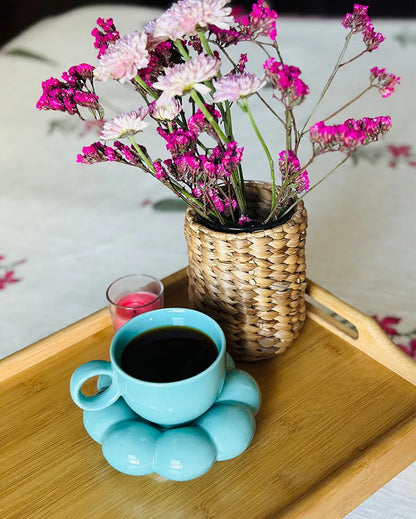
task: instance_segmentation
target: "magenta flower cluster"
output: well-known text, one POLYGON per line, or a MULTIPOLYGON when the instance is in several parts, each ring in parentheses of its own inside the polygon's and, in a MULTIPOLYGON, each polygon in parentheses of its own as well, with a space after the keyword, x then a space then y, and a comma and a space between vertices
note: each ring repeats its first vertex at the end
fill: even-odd
POLYGON ((368 7, 357 3, 340 23, 349 31, 339 58, 302 129, 297 126, 295 111, 309 94, 309 86, 303 81, 299 68, 284 61, 277 39, 277 13, 262 0, 256 0, 247 16, 236 18, 225 0, 178 0, 165 12, 142 29, 120 37, 112 18, 99 18, 92 32, 94 46, 98 51, 98 67, 84 64, 72 67, 59 78, 50 78, 42 83, 42 93, 37 104, 37 109, 61 111, 84 118, 88 110, 101 126, 100 141, 84 147, 76 160, 84 164, 115 162, 140 168, 157 179, 194 209, 201 219, 226 225, 250 226, 252 222, 245 197, 243 167, 243 147, 236 137, 240 128, 232 122, 233 109, 241 109, 264 152, 270 171, 272 198, 270 211, 264 220, 268 223, 277 221, 292 209, 305 194, 319 184, 320 180, 310 185, 310 165, 321 153, 337 151, 345 154, 338 167, 359 147, 376 141, 391 128, 391 120, 387 116, 346 120, 341 124, 329 124, 329 120, 372 88, 378 89, 383 97, 391 96, 401 79, 376 65, 370 70, 369 85, 364 85, 360 94, 324 120, 313 124, 313 116, 340 68, 350 64, 368 52, 376 50, 384 40, 384 36, 376 31, 367 13, 368 7), (129 111, 104 119, 104 109, 95 90, 96 83, 111 80, 132 86, 140 103, 137 107, 129 107, 129 111), (274 141, 278 132, 265 136, 250 108, 251 96, 257 97, 276 119, 276 126, 281 125, 285 147, 277 157, 273 151, 282 147, 274 141), (235 60, 226 48, 240 43, 251 44, 265 53, 260 77, 250 71, 250 54, 243 52, 235 60), (140 134, 153 126, 156 134, 164 140, 168 158, 154 157, 140 142, 140 134), (350 39, 357 34, 362 34, 364 46, 360 53, 343 61, 350 39), (312 145, 311 157, 300 164, 302 138, 308 135, 312 145))
POLYGON ((95 39, 94 43, 94 47, 98 50, 98 60, 105 53, 109 45, 113 43, 120 38, 119 32, 116 29, 112 17, 106 20, 102 18, 98 18, 96 22, 100 29, 94 28, 91 33, 95 39))
POLYGON ((383 97, 387 97, 391 95, 394 91, 396 86, 400 84, 400 77, 398 77, 393 74, 388 73, 384 68, 380 69, 377 67, 373 67, 370 71, 370 80, 373 86, 375 86, 379 90, 383 97))
POLYGON ((300 69, 294 66, 290 66, 277 61, 275 58, 271 57, 264 62, 264 69, 267 77, 274 89, 278 89, 281 94, 281 100, 285 106, 289 109, 299 104, 304 100, 305 96, 309 94, 309 88, 299 77, 301 73, 300 69))
POLYGON ((41 110, 53 110, 67 112, 70 114, 76 114, 82 118, 80 107, 89 109, 92 113, 99 113, 100 110, 99 97, 95 94, 93 84, 93 67, 87 64, 80 65, 71 67, 68 71, 62 74, 62 81, 55 78, 50 78, 42 83, 42 88, 43 92, 37 103, 36 107, 41 110))
POLYGON ((258 3, 253 4, 252 9, 248 17, 243 17, 240 23, 241 34, 245 37, 254 40, 261 36, 268 36, 273 42, 277 36, 276 21, 278 17, 277 13, 272 9, 267 6, 264 0, 258 0, 258 3))
POLYGON ((302 170, 299 160, 291 149, 288 151, 284 150, 279 153, 279 167, 283 181, 287 183, 288 187, 293 187, 295 191, 300 193, 309 189, 309 180, 307 170, 302 170))
POLYGON ((359 120, 349 119, 342 124, 336 125, 325 125, 324 121, 321 121, 312 126, 310 130, 310 139, 313 144, 315 154, 319 154, 330 151, 341 151, 350 153, 359 146, 378 140, 379 136, 387 132, 391 127, 391 118, 387 116, 372 118, 364 118, 359 120))
POLYGON ((354 4, 353 9, 353 13, 347 13, 343 19, 342 24, 345 28, 350 29, 353 34, 363 32, 363 40, 366 46, 367 51, 371 52, 377 49, 381 43, 385 40, 384 36, 380 33, 376 33, 373 25, 367 13, 368 6, 358 4, 354 4))

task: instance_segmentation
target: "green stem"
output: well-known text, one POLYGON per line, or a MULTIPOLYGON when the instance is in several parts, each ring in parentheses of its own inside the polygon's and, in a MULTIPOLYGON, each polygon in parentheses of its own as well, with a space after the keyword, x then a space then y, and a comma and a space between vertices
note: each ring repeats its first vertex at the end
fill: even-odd
POLYGON ((129 139, 135 149, 143 162, 146 164, 150 171, 153 175, 155 174, 155 170, 153 165, 149 158, 145 155, 140 147, 136 142, 132 136, 129 136, 129 139))
POLYGON ((248 105, 246 98, 242 98, 240 106, 244 112, 248 115, 250 122, 256 134, 256 135, 260 142, 267 157, 269 164, 271 176, 272 186, 272 206, 274 206, 276 193, 275 192, 276 184, 275 180, 274 163, 272 157, 268 148, 255 122, 248 105))
MULTIPOLYGON (((224 143, 229 143, 229 138, 223 133, 214 117, 211 114, 206 108, 203 102, 195 90, 191 90, 190 93, 191 97, 209 122, 213 127, 217 134, 224 143)), ((243 194, 243 188, 241 180, 241 174, 232 173, 231 179, 236 194, 237 202, 242 211, 245 210, 246 205, 245 200, 243 194)))
POLYGON ((209 46, 208 42, 203 31, 202 30, 198 30, 197 32, 202 44, 205 51, 208 55, 213 56, 213 54, 212 50, 209 46))
MULTIPOLYGON (((323 119, 323 121, 326 121, 337 115, 342 111, 353 103, 361 97, 374 86, 372 85, 371 85, 365 89, 351 100, 335 112, 328 116, 323 119)), ((307 133, 309 130, 308 128, 307 133)))
POLYGON ((227 136, 223 133, 214 117, 211 114, 206 108, 203 102, 200 98, 196 91, 192 89, 190 91, 190 95, 201 111, 209 122, 213 127, 217 133, 220 138, 226 143, 228 142, 227 136))
POLYGON ((260 92, 256 92, 255 94, 263 103, 276 118, 284 125, 285 123, 283 119, 279 116, 267 102, 259 93, 260 92))
POLYGON ((365 53, 369 51, 366 49, 354 57, 345 62, 344 62, 339 65, 339 69, 340 68, 352 62, 360 57, 365 54, 365 53))
POLYGON ((319 99, 306 121, 300 133, 300 136, 303 136, 305 132, 305 129, 323 99, 331 84, 335 76, 339 69, 347 48, 352 35, 352 31, 346 36, 344 45, 332 72, 326 84, 323 89, 319 99))
POLYGON ((309 193, 325 180, 335 171, 350 158, 350 155, 347 155, 343 160, 339 162, 336 166, 325 175, 309 189, 282 213, 281 217, 282 217, 290 211, 309 193))
POLYGON ((179 51, 186 61, 189 61, 190 59, 189 53, 187 52, 179 38, 175 40, 175 45, 179 51))
POLYGON ((134 79, 139 85, 155 99, 158 99, 159 96, 142 80, 138 74, 137 74, 134 79))

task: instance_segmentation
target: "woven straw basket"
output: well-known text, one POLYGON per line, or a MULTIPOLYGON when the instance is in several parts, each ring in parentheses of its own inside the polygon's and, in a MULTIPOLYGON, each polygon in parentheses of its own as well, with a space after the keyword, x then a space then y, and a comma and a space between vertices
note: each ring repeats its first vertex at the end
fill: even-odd
MULTIPOLYGON (((194 308, 211 316, 220 324, 226 336, 228 350, 235 360, 254 361, 271 357, 284 352, 298 336, 302 328, 306 315, 305 300, 306 279, 305 246, 307 215, 303 202, 299 202, 289 221, 273 228, 251 232, 231 233, 214 231, 199 223, 194 212, 188 208, 185 217, 185 234, 188 250, 188 289, 190 303, 194 308)), ((248 215, 263 213, 267 214, 271 198, 271 184, 260 182, 247 182, 245 186, 248 203, 248 215)))

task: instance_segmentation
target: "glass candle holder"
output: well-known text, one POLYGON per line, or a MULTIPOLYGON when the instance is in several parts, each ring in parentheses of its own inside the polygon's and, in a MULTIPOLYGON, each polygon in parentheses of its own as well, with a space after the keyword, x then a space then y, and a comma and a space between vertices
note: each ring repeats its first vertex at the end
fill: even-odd
POLYGON ((114 331, 116 331, 125 323, 135 316, 149 311, 158 309, 163 307, 163 302, 164 288, 161 281, 151 276, 142 274, 130 274, 122 277, 111 283, 106 292, 107 301, 112 321, 114 331))

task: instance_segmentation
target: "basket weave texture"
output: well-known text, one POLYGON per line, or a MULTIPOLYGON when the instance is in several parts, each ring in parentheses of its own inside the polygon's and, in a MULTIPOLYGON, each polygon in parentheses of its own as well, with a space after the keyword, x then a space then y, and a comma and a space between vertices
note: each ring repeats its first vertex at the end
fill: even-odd
MULTIPOLYGON (((227 348, 235 360, 254 361, 272 357, 285 351, 297 338, 303 326, 306 314, 305 296, 306 280, 305 245, 307 221, 307 212, 301 200, 290 219, 285 223, 272 228, 253 232, 231 233, 214 231, 199 223, 194 212, 188 208, 185 215, 185 235, 188 251, 188 290, 190 303, 194 308, 211 316, 221 325, 227 340, 227 348)), ((249 209, 248 214, 263 213, 270 207, 271 191, 270 184, 261 182, 247 182, 245 186, 249 209)))

